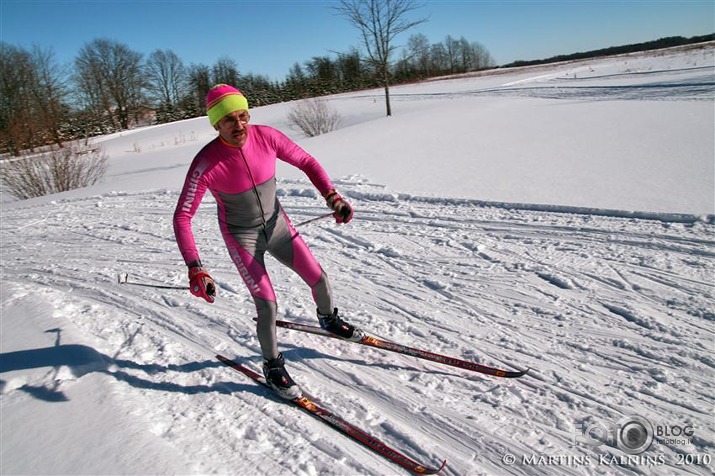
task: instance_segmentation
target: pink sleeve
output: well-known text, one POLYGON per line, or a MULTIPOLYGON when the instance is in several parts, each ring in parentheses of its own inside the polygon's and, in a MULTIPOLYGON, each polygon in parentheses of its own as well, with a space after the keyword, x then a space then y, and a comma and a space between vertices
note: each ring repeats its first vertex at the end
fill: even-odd
POLYGON ((296 167, 305 173, 320 193, 324 196, 334 187, 326 171, 317 160, 282 133, 274 129, 273 137, 278 158, 296 167))
POLYGON ((197 157, 188 172, 174 213, 173 224, 176 240, 180 251, 186 264, 200 259, 192 229, 191 221, 197 210, 206 192, 207 188, 203 175, 203 164, 197 157))

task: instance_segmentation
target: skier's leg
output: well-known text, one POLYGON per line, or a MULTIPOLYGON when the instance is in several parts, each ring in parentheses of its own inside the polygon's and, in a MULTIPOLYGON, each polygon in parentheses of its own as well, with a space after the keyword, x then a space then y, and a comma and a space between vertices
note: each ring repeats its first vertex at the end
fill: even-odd
POLYGON ((321 313, 328 314, 333 313, 333 303, 332 294, 328 277, 305 242, 292 225, 282 208, 279 213, 275 227, 271 234, 267 250, 280 262, 294 271, 310 286, 315 304, 321 313))
POLYGON ((256 232, 249 234, 231 235, 226 241, 230 255, 254 300, 257 312, 257 322, 256 331, 264 359, 276 359, 279 353, 278 349, 275 322, 277 314, 277 306, 275 293, 264 263, 265 243, 262 232, 256 232))
POLYGON ((317 308, 317 313, 321 327, 341 337, 356 341, 360 341, 364 337, 365 333, 345 321, 339 316, 337 308, 333 308, 332 294, 327 276, 302 238, 294 228, 285 214, 281 211, 277 224, 269 242, 269 251, 280 261, 298 273, 301 277, 311 288, 317 308))

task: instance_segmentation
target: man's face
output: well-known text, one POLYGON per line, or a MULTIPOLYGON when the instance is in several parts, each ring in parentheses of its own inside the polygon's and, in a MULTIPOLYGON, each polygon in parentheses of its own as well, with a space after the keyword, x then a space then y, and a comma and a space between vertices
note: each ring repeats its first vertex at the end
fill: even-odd
POLYGON ((240 111, 235 111, 226 115, 216 123, 215 128, 223 140, 232 145, 238 147, 242 147, 245 143, 247 139, 249 126, 248 125, 250 118, 248 111, 242 110, 240 111))

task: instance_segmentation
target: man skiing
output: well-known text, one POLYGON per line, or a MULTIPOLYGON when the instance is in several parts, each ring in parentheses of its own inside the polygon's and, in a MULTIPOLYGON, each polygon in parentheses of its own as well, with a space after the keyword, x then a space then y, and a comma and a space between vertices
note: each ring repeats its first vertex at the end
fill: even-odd
POLYGON ((336 191, 326 172, 317 160, 276 129, 262 125, 249 125, 250 117, 247 100, 239 90, 226 84, 218 84, 209 91, 206 99, 209 122, 220 134, 200 150, 191 163, 175 211, 173 221, 177 243, 188 269, 191 293, 213 304, 216 294, 215 282, 201 262, 190 222, 207 190, 216 198, 219 226, 230 256, 249 290, 257 308, 257 335, 264 359, 263 372, 267 382, 282 398, 291 399, 301 396, 300 389, 287 372, 282 354, 278 352, 276 329, 277 306, 275 293, 264 264, 264 256, 267 251, 280 262, 296 272, 311 289, 321 327, 343 338, 358 341, 364 336, 363 332, 343 320, 334 307, 328 277, 302 238, 291 224, 276 196, 276 160, 280 159, 302 170, 325 199, 338 223, 348 223, 353 217, 353 209, 336 191))

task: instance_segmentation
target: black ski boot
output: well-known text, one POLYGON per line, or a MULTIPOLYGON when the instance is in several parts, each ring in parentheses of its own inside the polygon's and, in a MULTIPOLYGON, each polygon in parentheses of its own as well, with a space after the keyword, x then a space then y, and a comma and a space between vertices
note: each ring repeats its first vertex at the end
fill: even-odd
POLYGON ((263 373, 268 384, 280 397, 288 400, 292 400, 301 397, 302 393, 299 387, 290 376, 285 368, 285 361, 281 352, 276 359, 264 359, 263 368, 263 373))
POLYGON ((360 342, 366 334, 362 330, 358 329, 341 319, 338 313, 338 309, 334 308, 333 314, 321 314, 319 310, 317 312, 321 328, 347 340, 355 342, 360 342))

